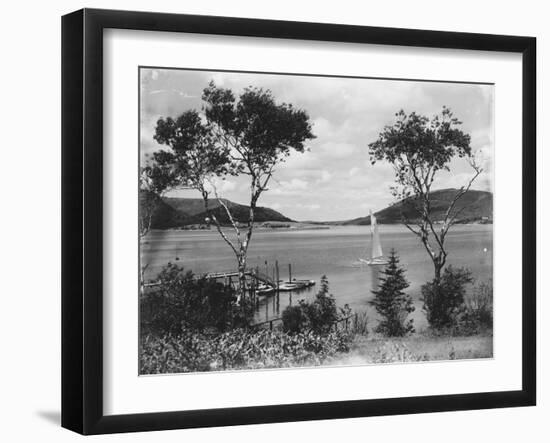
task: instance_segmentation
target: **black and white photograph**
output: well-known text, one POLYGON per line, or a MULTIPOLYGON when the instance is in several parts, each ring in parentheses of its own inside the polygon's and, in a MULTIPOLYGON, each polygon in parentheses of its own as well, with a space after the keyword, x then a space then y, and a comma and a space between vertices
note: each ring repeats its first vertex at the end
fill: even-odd
POLYGON ((223 71, 141 66, 139 70, 139 219, 139 294, 139 375, 197 372, 368 365, 493 358, 493 300, 500 296, 493 293, 494 85, 489 83, 427 81, 419 79, 347 77, 223 71))

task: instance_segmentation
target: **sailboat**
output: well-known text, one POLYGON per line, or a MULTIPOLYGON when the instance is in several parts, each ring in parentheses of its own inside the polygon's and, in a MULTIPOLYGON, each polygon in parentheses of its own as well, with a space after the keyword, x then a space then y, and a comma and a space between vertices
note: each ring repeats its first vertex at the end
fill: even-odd
POLYGON ((384 265, 388 263, 387 258, 383 254, 379 236, 378 228, 376 218, 371 209, 370 213, 371 229, 371 244, 372 250, 370 259, 359 259, 360 262, 371 266, 380 265, 384 265))

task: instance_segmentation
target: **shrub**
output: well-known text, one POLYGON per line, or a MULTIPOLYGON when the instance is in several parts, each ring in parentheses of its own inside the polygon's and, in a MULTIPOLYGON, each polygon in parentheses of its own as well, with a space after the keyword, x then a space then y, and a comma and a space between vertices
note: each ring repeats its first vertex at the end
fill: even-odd
POLYGON ((237 329, 232 331, 213 336, 196 331, 184 330, 178 335, 150 335, 143 337, 141 344, 140 361, 140 374, 149 374, 240 369, 282 368, 287 367, 319 365, 328 362, 340 353, 349 351, 351 336, 344 332, 333 332, 323 335, 317 335, 312 332, 292 334, 264 329, 254 331, 241 329, 237 329))
POLYGON ((320 289, 312 303, 307 303, 302 300, 300 303, 308 320, 310 330, 318 334, 328 333, 339 318, 335 300, 332 294, 329 293, 329 283, 327 277, 323 275, 321 279, 320 289))
POLYGON ((285 308, 282 315, 283 321, 283 330, 294 333, 300 332, 311 331, 317 334, 326 334, 330 332, 334 324, 339 318, 335 300, 332 294, 329 293, 329 283, 326 276, 322 276, 320 289, 313 302, 307 302, 300 299, 299 305, 285 308))
POLYGON ((423 285, 421 289, 423 305, 423 309, 426 314, 428 322, 431 328, 436 330, 451 329, 456 329, 459 325, 460 318, 465 309, 465 303, 466 285, 472 283, 473 279, 469 270, 465 268, 460 268, 456 269, 449 265, 444 271, 440 281, 434 280, 423 285))
POLYGON ((361 311, 363 312, 358 312, 354 315, 350 332, 357 335, 367 336, 369 332, 369 319, 366 311, 361 311))
POLYGON ((240 309, 235 307, 236 296, 234 290, 230 287, 204 277, 196 278, 193 273, 169 262, 158 275, 157 279, 158 285, 153 289, 140 298, 142 333, 154 332, 160 334, 175 334, 180 333, 182 329, 203 330, 210 328, 220 331, 224 331, 243 321, 240 316, 240 309))
POLYGON ((493 292, 492 279, 487 282, 481 282, 475 287, 472 294, 465 299, 465 309, 460 320, 460 332, 465 335, 472 335, 489 331, 492 331, 493 325, 493 292))
POLYGON ((296 305, 294 306, 289 306, 285 308, 282 314, 283 331, 290 333, 298 333, 304 326, 307 322, 307 318, 305 316, 301 305, 296 305))
POLYGON ((375 329, 375 331, 389 337, 401 337, 414 332, 413 322, 412 318, 407 321, 407 316, 415 310, 411 296, 406 294, 403 290, 410 286, 404 276, 405 270, 399 264, 399 258, 393 248, 389 257, 389 262, 383 272, 384 276, 380 280, 379 290, 372 291, 375 296, 368 304, 374 306, 377 312, 381 316, 381 320, 375 329))

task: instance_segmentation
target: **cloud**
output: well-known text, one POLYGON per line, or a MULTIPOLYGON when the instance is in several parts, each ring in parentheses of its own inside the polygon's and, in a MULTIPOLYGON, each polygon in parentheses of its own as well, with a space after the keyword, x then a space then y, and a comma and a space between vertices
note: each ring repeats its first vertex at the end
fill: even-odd
POLYGON ((478 164, 482 167, 484 171, 492 171, 494 154, 492 145, 484 145, 473 153, 475 159, 478 164))
POLYGON ((320 170, 320 175, 321 175, 317 182, 318 183, 325 183, 330 181, 332 177, 332 174, 326 170, 322 170, 321 172, 320 170))
POLYGON ((322 152, 323 157, 327 159, 343 159, 348 158, 353 155, 356 150, 356 147, 349 143, 335 142, 333 143, 328 143, 322 144, 319 148, 322 152))
MULTIPOLYGON (((140 144, 142 154, 161 148, 152 138, 158 117, 175 116, 189 109, 200 110, 203 104, 201 100, 202 91, 212 79, 219 86, 231 89, 237 97, 245 87, 252 86, 271 90, 277 102, 286 102, 307 112, 312 123, 312 130, 317 138, 306 142, 307 151, 303 153, 294 152, 281 164, 277 166, 268 191, 262 194, 259 204, 281 210, 286 215, 294 219, 314 219, 335 220, 362 216, 367 208, 380 209, 394 200, 388 188, 394 183, 394 170, 386 161, 370 165, 367 146, 376 139, 383 127, 393 122, 395 112, 402 108, 407 112, 414 111, 430 117, 441 111, 443 105, 448 106, 463 123, 461 129, 471 135, 471 144, 485 172, 474 183, 474 189, 491 188, 494 157, 493 122, 494 87, 488 86, 425 82, 280 75, 178 70, 142 69, 141 74, 142 99, 140 144)), ((245 203, 250 200, 249 177, 242 176, 220 183, 220 194, 236 202, 245 203)), ((439 188, 456 187, 471 175, 471 169, 465 161, 456 159, 451 162, 452 174, 440 174, 437 184, 439 188)))
POLYGON ((359 172, 359 168, 357 167, 352 167, 349 171, 349 176, 352 177, 356 176, 359 172))
MULTIPOLYGON (((472 170, 468 172, 455 173, 451 172, 441 173, 434 182, 433 189, 453 188, 458 189, 467 185, 476 173, 472 170)), ((488 172, 483 171, 472 184, 471 188, 477 190, 492 191, 492 175, 488 172)))
POLYGON ((315 150, 312 150, 301 153, 296 151, 292 151, 289 157, 286 158, 283 164, 278 167, 279 170, 317 170, 320 165, 320 159, 315 150))
POLYGON ((323 139, 332 138, 336 133, 336 129, 330 121, 323 117, 319 117, 313 121, 312 128, 313 132, 318 138, 323 139))
POLYGON ((157 89, 159 90, 154 90, 148 91, 149 95, 162 94, 175 94, 183 98, 187 98, 188 99, 192 98, 196 98, 199 96, 186 93, 188 92, 181 91, 174 89, 169 90, 165 89, 157 89))
POLYGON ((304 204, 297 207, 299 207, 310 210, 317 210, 321 208, 322 207, 318 204, 304 204))
POLYGON ((236 188, 237 187, 235 182, 228 180, 223 180, 220 186, 217 186, 220 193, 221 192, 227 192, 235 190, 236 188))
POLYGON ((278 183, 278 186, 272 186, 270 193, 272 195, 286 195, 299 193, 303 195, 303 191, 307 190, 310 184, 306 181, 298 178, 294 178, 289 181, 282 181, 278 183))
POLYGON ((212 193, 217 193, 219 197, 224 198, 228 198, 227 194, 233 191, 237 188, 237 184, 230 180, 225 180, 218 178, 216 178, 206 184, 206 190, 212 193))

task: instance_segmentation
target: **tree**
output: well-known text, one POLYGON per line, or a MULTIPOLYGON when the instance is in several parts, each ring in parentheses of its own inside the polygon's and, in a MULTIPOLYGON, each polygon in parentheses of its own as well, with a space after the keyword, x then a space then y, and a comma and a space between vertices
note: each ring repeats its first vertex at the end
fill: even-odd
POLYGON ((454 117, 450 109, 443 107, 441 114, 434 116, 431 120, 414 112, 408 115, 402 110, 396 114, 396 121, 393 125, 385 127, 376 140, 368 145, 371 163, 384 160, 389 162, 394 166, 396 186, 392 188, 393 195, 399 200, 403 200, 403 208, 413 209, 418 216, 415 220, 407 218, 402 211, 402 221, 408 229, 420 239, 434 264, 434 281, 439 281, 447 259, 448 252, 445 246, 446 235, 466 206, 459 208, 459 202, 462 196, 467 193, 475 179, 481 174, 482 170, 475 162, 470 145, 470 136, 459 129, 461 122, 454 117), (449 163, 456 156, 467 159, 473 170, 473 174, 466 184, 459 189, 449 204, 440 225, 436 226, 431 211, 431 189, 435 178, 439 171, 449 171, 449 163))
POLYGON ((321 276, 320 289, 316 295, 314 300, 311 304, 300 300, 300 303, 308 319, 309 327, 312 331, 318 334, 325 334, 331 331, 335 322, 339 319, 335 298, 329 291, 329 283, 326 275, 321 276))
POLYGON ((153 217, 165 192, 171 188, 175 183, 175 178, 172 168, 165 164, 155 161, 149 163, 140 170, 139 193, 139 230, 140 238, 144 237, 150 230, 153 217))
POLYGON ((290 104, 277 104, 270 90, 248 87, 237 99, 231 90, 219 88, 212 82, 203 90, 204 118, 195 111, 188 111, 176 119, 158 119, 155 136, 157 142, 171 147, 173 151, 163 153, 167 162, 175 166, 178 183, 199 190, 203 198, 206 211, 209 217, 207 221, 213 223, 221 236, 236 256, 239 279, 239 298, 246 295, 246 267, 247 253, 253 231, 256 206, 260 195, 267 190, 269 182, 278 165, 285 161, 292 151, 304 152, 306 140, 314 138, 308 114, 302 110, 296 109, 290 104), (246 174, 250 180, 250 198, 248 219, 243 230, 233 215, 225 200, 218 195, 215 178, 246 174), (221 224, 209 208, 208 201, 212 192, 226 213, 235 234, 235 239, 230 239, 221 228, 221 224))
POLYGON ((414 332, 413 319, 407 320, 407 316, 415 310, 411 296, 406 294, 404 290, 410 286, 404 275, 405 271, 399 264, 399 258, 393 248, 389 257, 389 261, 383 272, 384 276, 380 280, 379 290, 372 291, 375 297, 368 303, 374 307, 382 319, 375 330, 383 335, 393 337, 401 337, 414 332))
MULTIPOLYGON (((139 233, 140 239, 145 237, 150 230, 153 217, 158 208, 164 194, 168 190, 176 183, 176 179, 173 167, 168 164, 153 160, 140 169, 139 189, 139 208, 138 212, 139 226, 139 233)), ((140 290, 142 295, 144 294, 145 284, 145 272, 149 265, 149 263, 141 265, 140 272, 140 290)))

